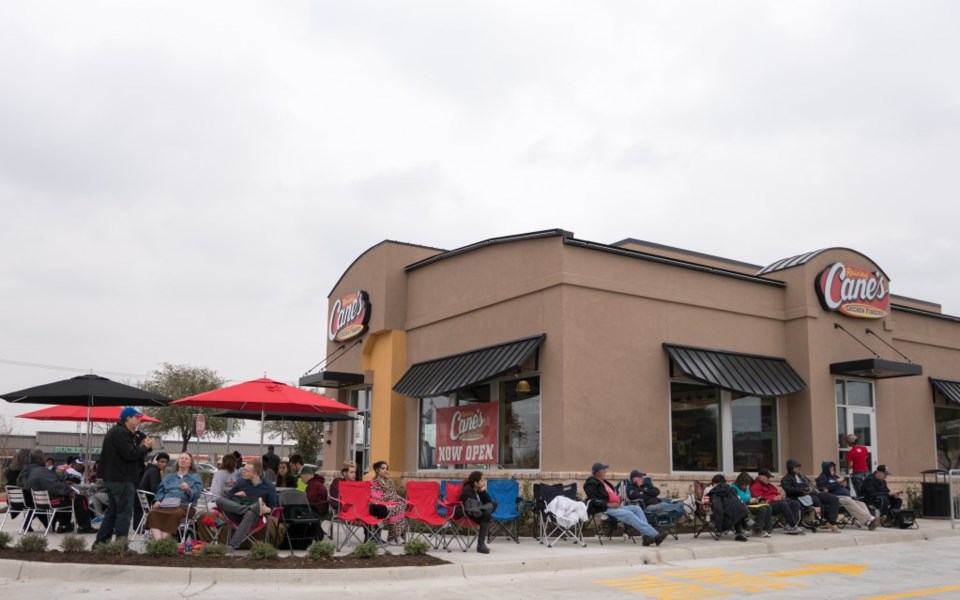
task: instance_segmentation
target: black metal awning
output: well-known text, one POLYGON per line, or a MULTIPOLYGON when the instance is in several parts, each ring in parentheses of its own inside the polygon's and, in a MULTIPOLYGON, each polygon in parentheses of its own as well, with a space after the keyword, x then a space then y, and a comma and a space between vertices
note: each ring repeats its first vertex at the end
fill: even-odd
POLYGON ((394 392, 414 397, 427 397, 443 395, 478 384, 486 382, 519 370, 544 341, 546 335, 542 334, 494 346, 487 347, 412 365, 393 388, 394 392))
POLYGON ((956 404, 960 405, 960 381, 957 381, 938 379, 930 377, 930 382, 935 389, 940 392, 950 401, 956 404))
POLYGON ((299 386, 306 387, 339 388, 362 384, 364 381, 364 375, 360 373, 334 372, 332 371, 323 371, 321 372, 304 376, 299 379, 299 386))
POLYGON ((665 343, 663 346, 676 366, 689 378, 735 392, 758 397, 776 397, 795 393, 806 387, 806 383, 788 363, 784 358, 761 356, 675 345, 665 343))
POLYGON ((891 361, 878 358, 866 359, 830 364, 830 374, 853 376, 874 379, 882 379, 922 375, 922 367, 916 364, 891 361))

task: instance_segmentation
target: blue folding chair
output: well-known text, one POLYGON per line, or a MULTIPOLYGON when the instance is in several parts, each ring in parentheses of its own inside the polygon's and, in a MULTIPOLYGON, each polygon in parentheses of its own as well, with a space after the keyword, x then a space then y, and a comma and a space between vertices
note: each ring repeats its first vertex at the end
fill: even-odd
MULTIPOLYGON (((457 498, 447 498, 447 483, 458 486, 462 485, 462 481, 456 480, 442 480, 440 484, 440 499, 442 504, 448 501, 455 502, 459 499, 457 498)), ((447 508, 442 507, 437 510, 442 516, 446 516, 447 508)))
POLYGON ((487 479, 487 491, 493 501, 497 502, 497 508, 493 513, 488 538, 489 542, 499 535, 504 535, 519 544, 519 506, 522 501, 519 495, 520 489, 518 480, 494 479, 487 479))

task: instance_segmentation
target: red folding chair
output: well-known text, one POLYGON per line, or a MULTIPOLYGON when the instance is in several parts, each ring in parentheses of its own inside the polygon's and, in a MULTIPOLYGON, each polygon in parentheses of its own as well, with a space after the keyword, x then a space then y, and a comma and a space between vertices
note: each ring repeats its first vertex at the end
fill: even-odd
MULTIPOLYGON (((243 540, 237 545, 238 549, 244 542, 248 542, 252 545, 258 541, 253 536, 268 526, 271 517, 277 519, 278 527, 277 533, 279 533, 279 523, 282 516, 283 507, 277 506, 272 509, 270 513, 257 519, 243 540)), ((217 510, 223 522, 230 530, 230 534, 229 539, 239 526, 239 523, 234 521, 225 514, 217 510)), ((270 531, 269 529, 264 532, 264 541, 270 544, 270 531)), ((277 539, 274 543, 275 546, 279 546, 280 539, 277 539)))
POLYGON ((443 538, 443 548, 450 552, 450 541, 455 541, 464 553, 471 547, 478 537, 479 525, 464 514, 462 504, 459 499, 462 489, 462 483, 456 483, 445 481, 445 496, 441 504, 445 508, 451 526, 444 529, 449 536, 445 534, 443 538))
POLYGON ((413 536, 422 538, 429 543, 436 549, 443 545, 444 540, 443 531, 449 526, 453 511, 448 509, 445 516, 440 514, 439 509, 442 505, 440 498, 440 486, 439 482, 417 481, 408 481, 406 488, 406 518, 426 531, 414 531, 413 536))
POLYGON ((339 511, 335 514, 333 523, 341 526, 336 528, 336 535, 339 539, 340 529, 344 530, 345 534, 344 539, 336 546, 339 552, 352 537, 362 544, 361 531, 374 540, 380 540, 380 533, 386 518, 378 518, 370 514, 369 507, 371 499, 371 481, 340 481, 339 486, 339 511))

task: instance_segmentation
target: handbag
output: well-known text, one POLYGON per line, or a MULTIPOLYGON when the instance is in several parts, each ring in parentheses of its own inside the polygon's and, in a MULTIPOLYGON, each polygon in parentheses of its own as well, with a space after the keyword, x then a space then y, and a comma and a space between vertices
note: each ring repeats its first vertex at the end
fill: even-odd
POLYGON ((813 506, 813 499, 810 494, 806 494, 798 497, 797 499, 803 506, 808 507, 813 506))
POLYGON ((180 499, 176 497, 165 497, 160 503, 160 508, 176 508, 180 507, 181 503, 180 499))
POLYGON ((467 498, 464 504, 464 512, 471 517, 478 518, 482 515, 482 504, 478 498, 467 498))

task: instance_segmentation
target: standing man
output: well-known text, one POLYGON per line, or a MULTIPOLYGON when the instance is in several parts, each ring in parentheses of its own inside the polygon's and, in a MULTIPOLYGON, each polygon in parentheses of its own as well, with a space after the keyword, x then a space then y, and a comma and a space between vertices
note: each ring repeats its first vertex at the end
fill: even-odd
POLYGON ((268 470, 273 472, 274 474, 278 473, 279 467, 281 460, 279 456, 274 451, 274 445, 268 445, 266 453, 262 457, 262 466, 264 471, 268 470))
POLYGON ((844 437, 850 447, 846 456, 846 460, 850 467, 851 473, 850 478, 854 493, 859 497, 861 493, 860 490, 863 482, 870 473, 870 468, 868 464, 869 451, 865 446, 857 444, 858 438, 855 434, 851 433, 844 437))
POLYGON ((119 422, 108 431, 104 438, 98 465, 99 476, 103 478, 108 500, 108 505, 100 528, 93 546, 108 542, 113 536, 122 537, 128 536, 136 494, 135 487, 138 482, 145 457, 153 447, 152 437, 145 437, 138 445, 136 435, 142 413, 135 408, 125 407, 121 412, 119 422))

